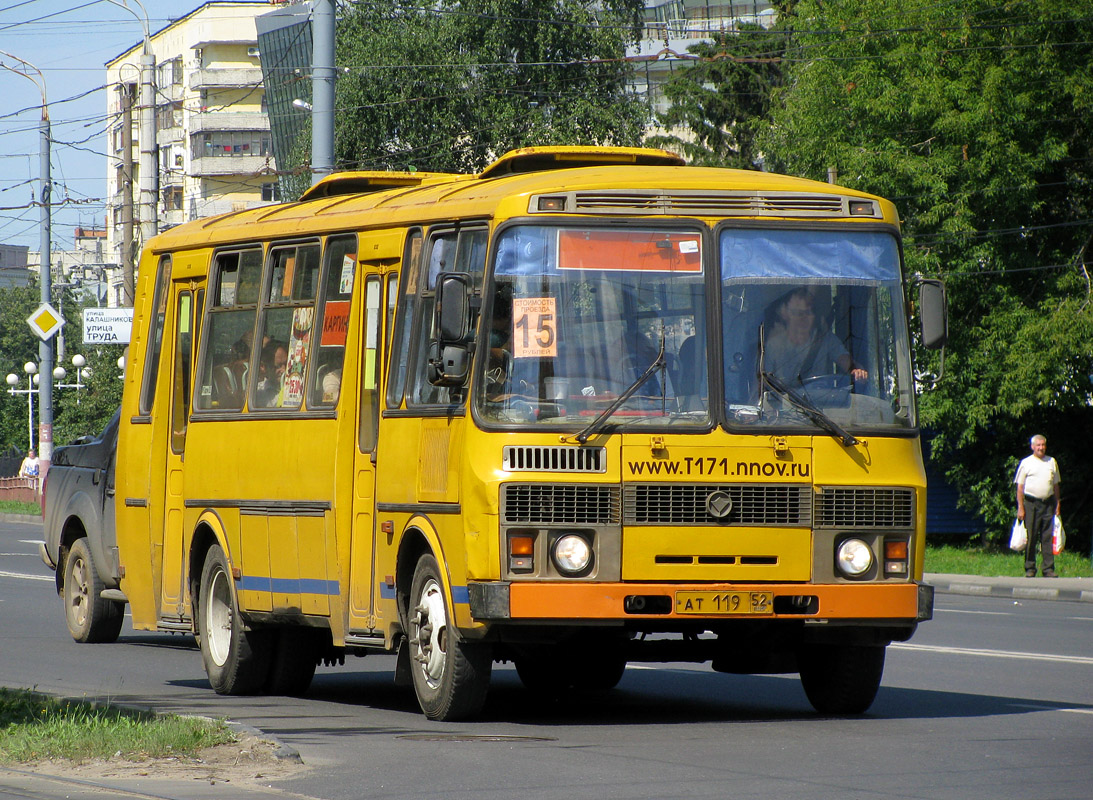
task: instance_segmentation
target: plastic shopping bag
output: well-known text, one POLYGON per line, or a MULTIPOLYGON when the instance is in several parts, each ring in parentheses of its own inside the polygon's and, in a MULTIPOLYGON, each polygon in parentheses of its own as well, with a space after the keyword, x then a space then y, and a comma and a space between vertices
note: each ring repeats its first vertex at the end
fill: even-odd
POLYGON ((1027 533, 1023 520, 1017 519, 1014 523, 1011 533, 1009 545, 1010 549, 1014 551, 1024 551, 1027 544, 1027 533))
POLYGON ((1060 517, 1056 515, 1053 520, 1053 540, 1052 545, 1054 554, 1058 554, 1062 552, 1065 546, 1065 532, 1060 517))

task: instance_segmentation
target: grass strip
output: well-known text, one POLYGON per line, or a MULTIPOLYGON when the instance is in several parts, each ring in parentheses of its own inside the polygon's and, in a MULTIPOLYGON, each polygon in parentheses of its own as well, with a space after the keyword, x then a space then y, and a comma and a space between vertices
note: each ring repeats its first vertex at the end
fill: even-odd
POLYGON ((41 515, 41 508, 37 503, 6 500, 0 500, 0 513, 18 514, 27 515, 41 515))
MULTIPOLYGON (((972 545, 954 546, 950 545, 940 546, 927 545, 925 556, 925 571, 933 573, 972 575, 990 577, 1024 577, 1024 554, 992 548, 977 547, 972 545)), ((1065 551, 1055 556, 1055 571, 1061 577, 1093 577, 1093 566, 1089 557, 1082 554, 1065 551)))
POLYGON ((65 759, 78 762, 96 759, 122 759, 137 762, 155 758, 192 755, 205 748, 234 741, 236 737, 225 723, 188 717, 162 716, 81 702, 58 700, 31 691, 0 688, 0 763, 12 764, 51 759, 65 759))

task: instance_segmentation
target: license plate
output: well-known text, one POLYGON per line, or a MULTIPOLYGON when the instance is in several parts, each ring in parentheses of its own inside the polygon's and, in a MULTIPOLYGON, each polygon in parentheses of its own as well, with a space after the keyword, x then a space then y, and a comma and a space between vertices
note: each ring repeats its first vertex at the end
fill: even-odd
POLYGON ((759 591, 729 592, 703 591, 682 591, 675 594, 676 613, 681 614, 712 615, 768 615, 773 613, 773 592, 759 591))

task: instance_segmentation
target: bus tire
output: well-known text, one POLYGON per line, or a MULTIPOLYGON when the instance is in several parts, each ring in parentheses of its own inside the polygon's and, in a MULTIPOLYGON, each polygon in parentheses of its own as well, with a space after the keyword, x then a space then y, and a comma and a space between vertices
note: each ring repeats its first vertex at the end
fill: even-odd
POLYGON ((492 652, 488 645, 468 643, 458 635, 447 616, 447 605, 439 568, 432 554, 426 554, 417 562, 411 587, 408 631, 413 685, 421 709, 430 720, 449 721, 465 719, 475 716, 484 704, 492 669, 492 652))
POLYGON ((124 620, 124 602, 104 599, 100 595, 104 588, 86 538, 81 537, 72 544, 66 560, 63 589, 63 595, 68 629, 75 641, 82 643, 109 643, 117 640, 124 620))
POLYGON ((264 687, 270 672, 272 642, 268 631, 247 630, 239 613, 237 594, 225 554, 219 545, 213 545, 208 551, 202 570, 197 621, 201 653, 207 675, 214 690, 219 694, 237 695, 257 692, 264 687))
POLYGON ((277 695, 298 696, 306 693, 313 679, 318 663, 318 631, 309 628, 285 627, 276 631, 269 677, 266 687, 268 693, 277 695))
POLYGON ((798 654, 798 663, 802 685, 811 704, 819 713, 835 715, 854 715, 864 713, 873 703, 882 678, 886 649, 884 645, 813 644, 802 646, 798 654))

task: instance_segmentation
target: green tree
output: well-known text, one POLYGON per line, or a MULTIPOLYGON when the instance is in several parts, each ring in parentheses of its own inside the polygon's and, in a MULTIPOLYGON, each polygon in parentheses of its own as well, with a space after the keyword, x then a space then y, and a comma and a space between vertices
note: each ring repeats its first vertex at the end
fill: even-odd
POLYGON ((773 90, 780 85, 783 67, 780 55, 787 41, 784 32, 777 29, 767 30, 757 25, 743 25, 739 31, 718 33, 713 39, 690 46, 687 51, 695 58, 692 64, 675 70, 663 89, 669 106, 667 111, 657 115, 657 124, 667 132, 649 137, 648 143, 683 154, 691 164, 755 169, 763 157, 757 147, 756 137, 768 127, 768 111, 773 90))
MULTIPOLYGON (((54 295, 53 306, 63 311, 68 339, 68 356, 79 351, 87 360, 87 376, 81 382, 87 386, 81 390, 53 387, 53 446, 63 445, 80 436, 98 433, 120 405, 122 387, 116 360, 125 352, 123 346, 115 345, 86 348, 80 345, 82 308, 95 303, 89 298, 66 288, 63 295, 54 295)), ((21 382, 18 388, 27 388, 23 365, 27 362, 39 363, 39 342, 25 321, 40 302, 40 289, 33 284, 26 287, 0 289, 0 377, 12 373, 18 375, 21 382)), ((26 394, 12 395, 5 391, 0 394, 0 455, 14 448, 24 454, 28 445, 28 404, 26 394)), ((38 440, 40 408, 35 395, 33 426, 35 444, 38 440)), ((67 359, 62 365, 69 373, 62 383, 75 383, 74 369, 67 359)))
MULTIPOLYGON (((26 376, 22 367, 28 362, 38 363, 38 340, 27 325, 26 319, 40 303, 40 291, 35 283, 25 287, 15 287, 0 289, 0 379, 9 374, 16 374, 20 380, 19 389, 27 389, 26 376)), ((6 453, 13 448, 24 454, 28 445, 27 398, 25 394, 13 395, 7 392, 8 386, 5 382, 0 398, 0 453, 6 453)), ((35 441, 37 441, 37 408, 35 408, 35 441)))
POLYGON ((347 70, 338 79, 335 151, 339 167, 474 172, 510 148, 547 144, 638 144, 649 112, 625 87, 629 66, 621 59, 626 43, 636 39, 642 0, 612 0, 602 3, 585 0, 445 0, 440 3, 383 4, 356 3, 338 21, 337 62, 347 70))
POLYGON ((1064 517, 1073 533, 1088 534, 1093 513, 1093 467, 1085 453, 1093 436, 1093 302, 1087 256, 1093 235, 1093 161, 1090 154, 1093 101, 1093 23, 1088 3, 1061 4, 1038 0, 909 4, 903 0, 803 0, 796 6, 784 85, 775 94, 770 126, 762 139, 769 160, 785 171, 822 179, 829 167, 837 167, 840 183, 887 196, 895 201, 903 214, 908 270, 947 278, 950 302, 950 339, 943 383, 920 399, 923 421, 937 431, 932 456, 961 490, 963 504, 982 513, 1000 537, 1014 514, 1012 478, 1017 460, 1028 453, 1028 435, 1041 431, 1061 463, 1064 479, 1064 517))

